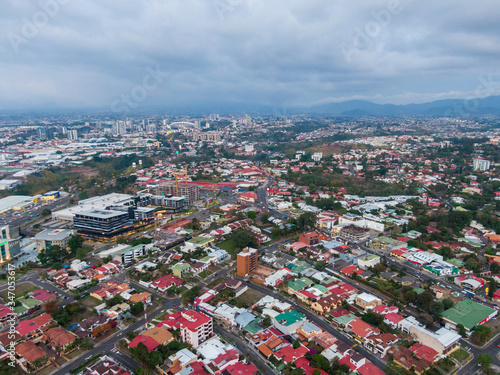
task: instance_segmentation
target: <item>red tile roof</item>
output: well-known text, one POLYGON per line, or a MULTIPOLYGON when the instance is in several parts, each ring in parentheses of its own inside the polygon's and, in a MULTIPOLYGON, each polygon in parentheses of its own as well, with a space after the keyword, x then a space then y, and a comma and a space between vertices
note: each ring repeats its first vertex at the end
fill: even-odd
POLYGON ((159 346, 158 342, 156 341, 152 338, 148 336, 140 335, 139 335, 135 338, 129 343, 129 347, 134 348, 140 343, 144 344, 147 348, 149 353, 155 349, 155 348, 159 346))
POLYGON ((367 362, 362 366, 357 369, 360 375, 384 375, 385 373, 373 364, 367 362))

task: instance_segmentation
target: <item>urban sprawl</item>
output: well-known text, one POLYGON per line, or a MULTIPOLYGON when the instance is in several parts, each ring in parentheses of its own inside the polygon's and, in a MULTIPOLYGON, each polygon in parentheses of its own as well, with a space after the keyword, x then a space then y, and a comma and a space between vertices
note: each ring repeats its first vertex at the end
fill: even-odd
POLYGON ((48 114, 0 115, 0 357, 2 374, 111 375, 142 374, 216 375, 445 374, 493 373, 490 367, 499 365, 500 325, 497 314, 500 304, 500 120, 495 117, 466 118, 224 115, 161 116, 118 118, 101 115, 48 114))

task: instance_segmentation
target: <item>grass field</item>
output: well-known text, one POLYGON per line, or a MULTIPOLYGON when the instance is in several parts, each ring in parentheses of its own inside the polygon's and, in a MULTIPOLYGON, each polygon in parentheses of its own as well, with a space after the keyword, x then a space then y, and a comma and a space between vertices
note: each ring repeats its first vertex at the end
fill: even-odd
POLYGON ((227 251, 230 255, 231 253, 231 257, 233 260, 236 259, 236 245, 234 240, 232 239, 228 239, 223 241, 216 245, 220 248, 227 251))
POLYGON ((199 274, 199 277, 203 279, 204 279, 209 276, 212 275, 212 271, 211 273, 208 269, 204 271, 199 274))
POLYGON ((243 306, 247 306, 249 307, 251 306, 261 299, 265 295, 262 293, 252 289, 249 289, 240 296, 236 298, 242 302, 243 306))
POLYGON ((469 354, 466 350, 462 349, 459 349, 450 354, 452 355, 451 356, 461 363, 466 360, 469 356, 469 354))
MULTIPOLYGON (((18 284, 16 283, 14 290, 10 290, 11 292, 15 293, 16 298, 18 298, 25 294, 29 292, 40 288, 33 284, 29 282, 25 282, 18 284)), ((0 292, 0 296, 4 301, 8 301, 9 291, 8 289, 6 289, 0 292)))

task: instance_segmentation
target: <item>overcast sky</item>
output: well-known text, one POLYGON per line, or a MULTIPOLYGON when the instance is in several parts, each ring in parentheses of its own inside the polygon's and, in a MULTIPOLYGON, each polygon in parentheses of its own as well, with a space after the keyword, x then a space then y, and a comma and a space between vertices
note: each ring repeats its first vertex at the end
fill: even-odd
POLYGON ((485 90, 481 80, 500 82, 500 7, 497 0, 468 1, 464 0, 417 1, 405 0, 376 1, 316 0, 145 0, 138 1, 74 0, 3 0, 0 18, 0 109, 109 108, 116 110, 124 107, 137 110, 150 106, 164 105, 170 108, 189 106, 193 108, 210 103, 248 103, 275 106, 303 106, 354 99, 396 104, 417 103, 447 98, 462 98, 496 92, 485 90))

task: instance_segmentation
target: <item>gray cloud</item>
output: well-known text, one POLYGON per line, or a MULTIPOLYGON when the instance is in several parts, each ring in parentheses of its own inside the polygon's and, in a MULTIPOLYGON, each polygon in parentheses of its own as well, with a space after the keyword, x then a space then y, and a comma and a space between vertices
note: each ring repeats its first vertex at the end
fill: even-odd
POLYGON ((169 108, 177 106, 196 106, 206 103, 253 103, 274 106, 305 105, 358 98, 380 102, 407 103, 466 96, 475 90, 478 76, 492 74, 499 80, 500 34, 497 23, 500 18, 500 8, 494 0, 472 3, 464 0, 421 1, 399 0, 351 2, 324 0, 184 0, 127 2, 89 0, 85 1, 57 0, 26 1, 4 0, 0 24, 0 109, 79 108, 96 107, 109 108, 114 100, 140 84, 149 68, 158 67, 171 74, 140 103, 140 107, 163 105, 169 108), (30 22, 36 26, 28 34, 30 22))

